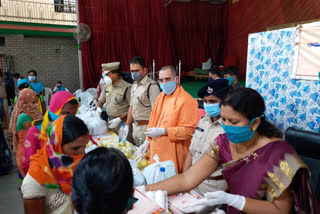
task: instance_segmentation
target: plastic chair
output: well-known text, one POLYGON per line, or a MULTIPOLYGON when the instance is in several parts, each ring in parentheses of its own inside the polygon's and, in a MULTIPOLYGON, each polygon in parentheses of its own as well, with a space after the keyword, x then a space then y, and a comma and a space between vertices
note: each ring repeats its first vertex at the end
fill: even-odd
POLYGON ((53 92, 51 88, 45 88, 45 94, 44 99, 46 107, 47 108, 51 99, 51 98, 53 94, 53 92))
POLYGON ((83 92, 81 91, 83 90, 80 89, 76 90, 73 94, 76 98, 77 99, 79 100, 80 94, 83 92))
POLYGON ((94 96, 93 96, 88 92, 82 92, 79 97, 78 102, 79 100, 80 104, 85 106, 88 107, 90 106, 91 101, 93 101, 94 96))
POLYGON ((89 88, 85 91, 91 94, 93 96, 95 96, 96 92, 96 88, 89 88))

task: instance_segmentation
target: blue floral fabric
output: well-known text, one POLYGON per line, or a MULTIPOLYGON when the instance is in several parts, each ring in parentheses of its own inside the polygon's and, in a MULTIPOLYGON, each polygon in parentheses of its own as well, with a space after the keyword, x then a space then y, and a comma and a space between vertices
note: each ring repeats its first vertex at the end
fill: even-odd
POLYGON ((264 98, 266 105, 266 115, 269 121, 273 122, 284 131, 287 127, 294 127, 319 132, 320 120, 320 80, 316 81, 292 79, 290 76, 293 68, 296 28, 288 28, 279 30, 257 33, 249 35, 248 46, 247 69, 246 86, 257 90, 264 98))

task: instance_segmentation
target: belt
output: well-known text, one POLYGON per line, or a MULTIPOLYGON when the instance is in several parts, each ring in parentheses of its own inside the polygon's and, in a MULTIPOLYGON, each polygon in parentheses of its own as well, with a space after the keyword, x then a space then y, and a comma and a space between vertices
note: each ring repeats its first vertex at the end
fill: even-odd
POLYGON ((140 126, 141 125, 148 125, 149 121, 150 120, 135 120, 134 122, 138 125, 140 126))

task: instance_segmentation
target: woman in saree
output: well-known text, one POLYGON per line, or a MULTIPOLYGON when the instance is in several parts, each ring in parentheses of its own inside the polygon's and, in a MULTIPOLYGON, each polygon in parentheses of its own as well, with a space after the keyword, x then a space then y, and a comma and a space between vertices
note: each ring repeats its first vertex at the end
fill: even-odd
POLYGON ((25 175, 23 169, 23 146, 25 139, 26 134, 28 130, 31 126, 32 120, 38 120, 43 118, 42 114, 38 111, 38 97, 36 93, 31 89, 25 88, 19 93, 17 102, 14 107, 11 117, 9 128, 9 132, 13 133, 13 147, 16 158, 19 174, 21 180, 25 175))
POLYGON ((240 88, 230 92, 220 104, 221 112, 222 124, 225 134, 219 135, 209 147, 207 151, 198 162, 185 172, 162 182, 145 186, 145 191, 166 190, 169 195, 192 190, 215 171, 219 165, 223 168, 222 175, 227 184, 226 192, 222 191, 211 192, 205 194, 205 198, 194 204, 190 204, 184 208, 184 212, 197 212, 207 206, 227 204, 227 214, 246 213, 266 213, 270 214, 275 213, 291 213, 294 209, 296 213, 319 213, 317 202, 311 189, 310 178, 310 172, 307 166, 304 164, 295 151, 288 143, 282 140, 282 132, 268 121, 264 117, 265 107, 264 101, 259 93, 252 89, 246 88, 240 88))
POLYGON ((64 115, 55 120, 48 129, 48 141, 44 144, 42 148, 38 150, 36 154, 31 157, 31 162, 29 170, 23 181, 21 189, 23 195, 25 212, 27 214, 50 213, 60 213, 69 214, 73 213, 70 196, 71 190, 72 177, 76 166, 85 153, 85 147, 89 140, 88 128, 87 127, 82 120, 72 115, 64 115))
POLYGON ((74 115, 76 114, 79 106, 77 99, 69 92, 63 91, 59 91, 54 94, 51 98, 48 111, 45 114, 43 120, 34 121, 32 127, 28 131, 25 138, 23 153, 23 170, 25 175, 29 169, 30 161, 30 157, 35 154, 37 150, 41 148, 44 142, 46 142, 47 134, 46 136, 48 126, 60 116, 69 114, 74 115))

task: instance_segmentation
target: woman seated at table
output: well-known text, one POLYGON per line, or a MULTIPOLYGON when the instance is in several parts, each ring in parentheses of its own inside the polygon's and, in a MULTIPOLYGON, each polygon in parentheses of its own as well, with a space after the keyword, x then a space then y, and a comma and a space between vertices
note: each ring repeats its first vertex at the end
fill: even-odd
POLYGON ((55 120, 48 130, 48 140, 36 154, 31 157, 31 163, 30 168, 24 180, 21 188, 23 196, 25 213, 27 214, 48 213, 57 213, 72 214, 73 212, 70 199, 72 176, 76 166, 85 153, 85 147, 89 140, 88 128, 87 127, 82 120, 72 115, 64 115, 55 120))
POLYGON ((311 189, 310 178, 310 172, 308 168, 302 161, 291 146, 281 139, 282 135, 281 131, 267 121, 264 115, 265 109, 264 101, 260 94, 253 89, 245 88, 240 88, 229 93, 220 105, 221 111, 222 125, 225 133, 218 136, 208 149, 201 159, 185 172, 162 182, 145 186, 145 191, 165 190, 171 195, 177 193, 189 191, 196 187, 215 171, 220 164, 223 168, 222 174, 228 186, 228 193, 221 191, 206 193, 204 199, 185 208, 185 211, 192 212, 196 212, 204 206, 209 206, 221 204, 227 204, 227 214, 239 213, 243 212, 248 213, 290 213, 293 209, 298 213, 319 213, 317 202, 311 189))
POLYGON ((75 210, 80 214, 95 213, 102 213, 123 214, 128 212, 132 207, 133 203, 132 199, 133 189, 133 177, 131 167, 125 155, 119 150, 112 148, 109 149, 105 148, 98 148, 85 155, 85 157, 80 161, 75 170, 72 182, 72 199, 75 210))

